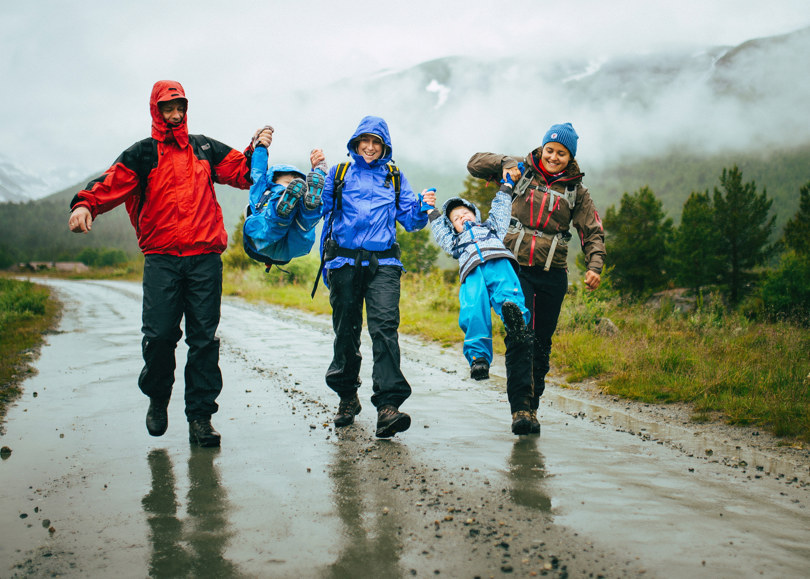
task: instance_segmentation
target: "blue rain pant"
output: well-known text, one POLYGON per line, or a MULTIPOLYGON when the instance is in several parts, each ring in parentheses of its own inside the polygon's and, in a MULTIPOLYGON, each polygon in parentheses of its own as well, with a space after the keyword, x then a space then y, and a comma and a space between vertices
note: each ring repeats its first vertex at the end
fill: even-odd
POLYGON ((528 325, 532 317, 525 305, 525 301, 521 286, 512 263, 506 259, 496 259, 481 263, 467 275, 459 290, 460 309, 459 316, 459 325, 465 334, 463 352, 470 365, 476 358, 483 358, 490 364, 493 358, 492 341, 492 326, 491 309, 495 310, 496 314, 502 318, 501 307, 506 300, 518 304, 524 316, 524 319, 528 325))

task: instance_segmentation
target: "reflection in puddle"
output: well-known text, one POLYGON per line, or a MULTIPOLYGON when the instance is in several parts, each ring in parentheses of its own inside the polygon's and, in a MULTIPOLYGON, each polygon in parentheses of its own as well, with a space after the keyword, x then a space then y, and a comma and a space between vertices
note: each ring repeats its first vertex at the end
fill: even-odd
POLYGON ((397 465, 407 464, 407 451, 395 441, 386 441, 372 456, 363 451, 354 441, 344 440, 336 449, 338 456, 329 467, 329 474, 333 487, 333 498, 338 516, 342 525, 342 543, 340 552, 335 562, 328 566, 322 576, 334 579, 351 579, 359 577, 376 577, 395 578, 403 575, 399 559, 402 552, 402 545, 398 534, 401 524, 398 519, 396 498, 391 491, 391 486, 385 477, 381 479, 374 468, 365 469, 365 460, 387 460, 387 456, 397 455, 397 465))
POLYGON ((224 552, 232 535, 227 518, 228 506, 225 492, 220 484, 219 473, 213 462, 214 458, 219 452, 219 448, 203 448, 191 447, 191 454, 188 461, 188 473, 189 487, 186 507, 187 519, 178 518, 179 503, 177 496, 173 465, 166 449, 153 449, 147 457, 152 479, 151 491, 142 498, 142 505, 148 521, 152 551, 149 567, 149 575, 155 577, 175 577, 182 576, 205 577, 233 577, 241 575, 235 565, 224 558, 224 552))
POLYGON ((544 458, 537 448, 539 437, 533 436, 521 436, 515 441, 508 463, 508 477, 511 484, 509 491, 510 497, 515 504, 549 513, 551 512, 551 500, 542 487, 546 476, 544 458))

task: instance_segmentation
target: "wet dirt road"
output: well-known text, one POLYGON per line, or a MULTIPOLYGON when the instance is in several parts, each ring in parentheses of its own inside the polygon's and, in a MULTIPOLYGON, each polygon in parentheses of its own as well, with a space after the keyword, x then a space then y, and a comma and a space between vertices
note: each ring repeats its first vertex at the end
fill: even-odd
POLYGON ((517 438, 510 433, 504 379, 472 382, 460 353, 402 338, 403 368, 415 392, 403 408, 414 417, 411 429, 389 441, 373 438, 375 416, 370 403, 370 351, 364 350, 362 411, 354 425, 336 432, 330 424, 337 400, 323 382, 332 342, 328 319, 226 299, 220 329, 224 389, 214 424, 223 436, 222 449, 191 449, 181 403, 185 345, 178 346, 178 383, 171 403, 169 432, 159 439, 148 436, 143 421, 148 402, 134 383, 140 370, 140 285, 123 282, 49 281, 66 306, 58 333, 49 336, 37 362, 38 374, 26 381, 22 398, 10 409, 0 443, 12 450, 0 463, 0 576, 137 577, 575 577, 807 577, 810 566, 810 496, 808 466, 700 434, 688 426, 660 425, 641 410, 603 406, 552 386, 541 408, 542 435, 517 438))

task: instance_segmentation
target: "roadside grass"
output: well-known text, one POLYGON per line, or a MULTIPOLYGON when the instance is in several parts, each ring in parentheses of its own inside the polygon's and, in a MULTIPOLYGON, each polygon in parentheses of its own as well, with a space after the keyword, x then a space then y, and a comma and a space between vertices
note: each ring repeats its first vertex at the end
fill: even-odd
POLYGON ((0 277, 0 419, 5 417, 8 405, 20 395, 19 383, 33 372, 30 362, 30 352, 42 343, 44 334, 54 326, 59 315, 60 304, 52 298, 49 289, 29 282, 0 277))
POLYGON ((571 312, 584 308, 575 295, 568 297, 556 336, 552 359, 556 368, 570 380, 598 379, 600 387, 606 393, 649 403, 687 402, 693 405, 695 422, 707 421, 712 416, 720 416, 726 423, 760 427, 780 436, 810 442, 810 334, 805 329, 785 324, 753 323, 732 313, 720 315, 715 311, 684 314, 641 306, 608 306, 605 313, 619 328, 619 334, 609 337, 593 335, 585 325, 571 324, 571 312))
POLYGON ((131 281, 141 281, 143 277, 144 258, 141 254, 138 258, 115 266, 99 267, 94 267, 88 272, 81 273, 73 272, 55 275, 49 272, 48 275, 54 277, 62 277, 66 279, 113 279, 131 281))

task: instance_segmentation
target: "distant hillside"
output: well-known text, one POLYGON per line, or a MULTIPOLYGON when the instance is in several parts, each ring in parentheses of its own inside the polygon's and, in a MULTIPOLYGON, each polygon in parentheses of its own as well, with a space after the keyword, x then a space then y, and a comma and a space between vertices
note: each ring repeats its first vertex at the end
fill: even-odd
MULTIPOLYGON (((0 249, 11 252, 15 260, 39 260, 72 259, 85 248, 113 248, 120 249, 133 256, 139 253, 135 232, 123 205, 100 216, 94 221, 92 230, 87 236, 69 232, 67 225, 70 199, 87 184, 85 179, 81 183, 39 200, 22 203, 0 203, 0 249)), ((217 184, 217 191, 230 234, 247 202, 247 192, 217 184)))
POLYGON ((735 164, 740 168, 745 182, 755 181, 759 192, 765 188, 769 197, 774 200, 772 210, 777 218, 777 229, 780 234, 785 222, 795 214, 799 207, 799 188, 810 181, 810 144, 794 149, 778 151, 739 153, 726 153, 711 155, 690 155, 688 151, 676 151, 658 158, 590 171, 586 165, 583 169, 586 173, 585 181, 602 212, 610 205, 618 205, 624 192, 633 193, 647 184, 662 202, 668 215, 679 221, 683 205, 692 192, 712 191, 720 187, 719 180, 723 168, 730 168, 735 164))

